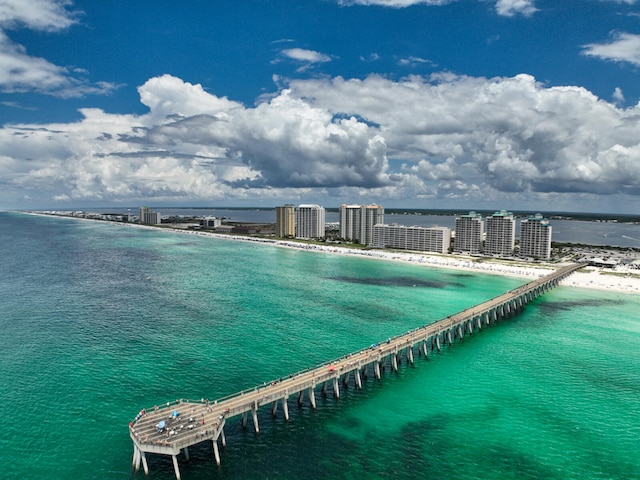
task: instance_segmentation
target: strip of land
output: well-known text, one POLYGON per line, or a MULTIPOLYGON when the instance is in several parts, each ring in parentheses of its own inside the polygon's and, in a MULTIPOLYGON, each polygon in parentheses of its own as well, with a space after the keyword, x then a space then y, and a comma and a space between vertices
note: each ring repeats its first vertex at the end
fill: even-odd
MULTIPOLYGON (((323 253, 356 256, 389 261, 403 262, 437 268, 453 269, 471 272, 531 279, 544 276, 561 267, 572 263, 534 263, 494 258, 447 254, 433 254, 429 253, 350 248, 337 245, 324 245, 307 243, 290 240, 282 240, 185 230, 176 228, 166 230, 179 233, 266 244, 281 247, 323 253)), ((629 268, 618 267, 614 270, 600 267, 585 267, 562 281, 560 285, 635 294, 640 294, 640 272, 629 268)))
MULTIPOLYGON (((319 244, 309 243, 293 240, 284 240, 189 230, 181 228, 163 228, 162 230, 176 233, 255 243, 328 254, 356 256, 387 261, 403 262, 435 268, 453 269, 465 271, 530 279, 543 276, 560 267, 567 265, 572 262, 562 263, 530 262, 484 257, 477 257, 453 254, 440 254, 372 249, 349 248, 341 245, 319 244)), ((584 267, 561 282, 561 285, 574 287, 633 294, 640 294, 640 271, 619 266, 614 269, 595 267, 584 267)), ((114 223, 114 225, 153 229, 160 227, 130 223, 114 223)), ((40 215, 35 211, 30 214, 40 215)))

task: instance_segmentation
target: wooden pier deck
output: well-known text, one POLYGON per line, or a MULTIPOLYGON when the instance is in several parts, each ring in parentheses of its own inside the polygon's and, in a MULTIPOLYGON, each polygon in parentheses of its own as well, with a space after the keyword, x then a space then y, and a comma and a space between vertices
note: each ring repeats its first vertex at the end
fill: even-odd
POLYGON ((555 286, 564 278, 584 265, 572 264, 487 301, 435 322, 413 330, 401 335, 333 360, 322 365, 212 401, 204 399, 194 400, 180 399, 140 411, 129 425, 130 435, 134 445, 133 466, 137 471, 142 463, 144 470, 148 474, 147 453, 172 455, 176 478, 181 479, 177 457, 182 451, 188 460, 188 447, 206 441, 211 441, 216 463, 220 463, 218 440, 225 446, 224 425, 229 418, 241 415, 243 428, 247 425, 248 415, 251 414, 254 431, 259 432, 258 408, 269 405, 274 416, 280 404, 285 418, 289 419, 287 398, 296 394, 298 403, 302 403, 306 394, 311 407, 316 408, 315 392, 318 386, 325 395, 330 389, 335 398, 340 396, 340 379, 345 386, 351 379, 356 388, 362 388, 362 378, 370 375, 380 379, 382 366, 388 361, 391 368, 396 371, 403 352, 407 362, 414 363, 414 351, 417 345, 417 354, 427 354, 443 345, 503 318, 522 308, 533 299, 555 286), (157 428, 160 423, 164 421, 164 429, 157 428))

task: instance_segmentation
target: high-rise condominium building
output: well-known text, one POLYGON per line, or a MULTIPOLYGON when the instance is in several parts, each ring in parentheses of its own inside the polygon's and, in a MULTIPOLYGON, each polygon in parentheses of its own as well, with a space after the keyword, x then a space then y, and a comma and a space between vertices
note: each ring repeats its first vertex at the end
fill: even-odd
POLYGON ((451 229, 444 227, 426 227, 378 224, 374 226, 374 235, 373 246, 383 248, 393 248, 441 253, 446 254, 450 248, 451 234, 451 229))
POLYGON ((375 225, 384 223, 384 208, 385 207, 373 204, 364 206, 361 211, 360 243, 362 244, 369 245, 373 243, 374 237, 374 227, 375 225))
POLYGON ((339 234, 342 239, 353 241, 359 241, 360 235, 360 215, 361 205, 350 205, 344 204, 339 207, 339 234))
POLYGON ((161 224, 161 217, 159 212, 152 212, 149 207, 144 206, 140 208, 140 216, 139 223, 144 224, 150 225, 161 224))
POLYGON ((469 214, 456 217, 455 222, 455 231, 454 252, 461 253, 479 253, 482 247, 483 223, 482 216, 472 210, 469 214))
POLYGON ((295 236, 295 208, 293 204, 287 204, 285 205, 276 207, 276 236, 283 238, 295 236))
POLYGON ((551 255, 551 248, 552 228, 548 220, 538 213, 521 221, 520 244, 519 254, 523 257, 539 259, 549 259, 551 255))
POLYGON ((325 238, 325 208, 317 205, 304 205, 299 205, 296 211, 296 217, 295 234, 296 238, 306 238, 310 239, 315 238, 325 238))
POLYGON ((515 221, 513 213, 502 210, 486 218, 486 237, 484 253, 489 255, 512 256, 514 251, 515 243, 515 221))
POLYGON ((339 230, 341 238, 362 244, 371 245, 374 240, 374 225, 380 224, 384 224, 384 207, 377 205, 350 205, 342 204, 339 210, 339 230))

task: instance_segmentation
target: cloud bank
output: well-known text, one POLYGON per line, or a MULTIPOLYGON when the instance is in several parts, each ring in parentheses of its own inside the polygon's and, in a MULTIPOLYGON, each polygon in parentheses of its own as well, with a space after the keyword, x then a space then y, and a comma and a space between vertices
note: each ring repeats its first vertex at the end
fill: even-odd
POLYGON ((0 175, 4 200, 24 190, 30 199, 48 203, 55 199, 78 203, 84 201, 129 202, 139 200, 180 202, 250 200, 275 204, 283 199, 319 197, 328 199, 365 198, 383 202, 427 205, 439 199, 462 199, 467 205, 486 200, 511 204, 514 199, 531 198, 540 202, 584 195, 592 199, 616 194, 635 199, 640 193, 640 107, 621 109, 580 87, 545 87, 529 75, 493 78, 465 77, 445 73, 396 81, 377 76, 360 79, 329 78, 295 81, 251 107, 208 93, 201 87, 169 75, 151 78, 138 89, 141 101, 150 109, 145 115, 114 115, 95 109, 84 109, 82 121, 67 124, 9 125, 0 130, 0 175))

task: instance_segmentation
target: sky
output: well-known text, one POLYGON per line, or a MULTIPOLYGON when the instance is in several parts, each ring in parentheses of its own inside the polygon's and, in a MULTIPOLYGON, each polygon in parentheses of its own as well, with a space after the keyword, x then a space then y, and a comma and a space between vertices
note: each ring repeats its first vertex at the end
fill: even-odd
POLYGON ((59 209, 150 206, 268 207, 286 204, 316 203, 332 209, 342 204, 378 204, 389 208, 560 211, 638 214, 640 203, 640 0, 183 0, 109 0, 0 0, 0 209, 59 209))

